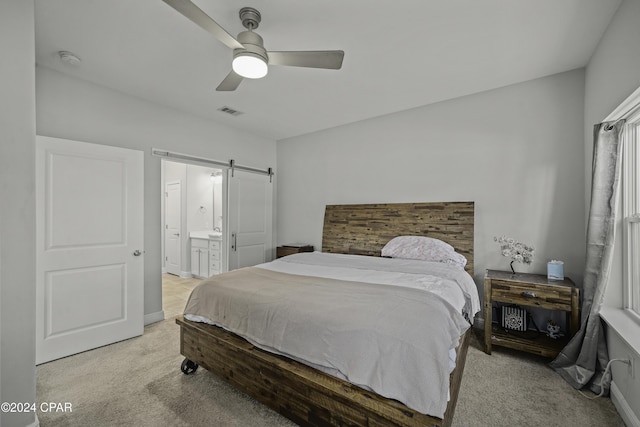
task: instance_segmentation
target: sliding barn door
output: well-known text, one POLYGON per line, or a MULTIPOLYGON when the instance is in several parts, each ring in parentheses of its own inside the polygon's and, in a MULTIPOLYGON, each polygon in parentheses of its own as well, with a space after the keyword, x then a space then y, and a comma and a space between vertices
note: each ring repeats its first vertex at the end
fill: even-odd
POLYGON ((42 363, 139 335, 143 333, 143 152, 127 149, 38 136, 36 154, 36 363, 42 363))
POLYGON ((228 209, 229 215, 228 223, 229 235, 228 252, 229 270, 255 265, 271 260, 273 251, 272 236, 272 209, 273 185, 268 175, 259 174, 235 170, 233 174, 229 171, 228 209))

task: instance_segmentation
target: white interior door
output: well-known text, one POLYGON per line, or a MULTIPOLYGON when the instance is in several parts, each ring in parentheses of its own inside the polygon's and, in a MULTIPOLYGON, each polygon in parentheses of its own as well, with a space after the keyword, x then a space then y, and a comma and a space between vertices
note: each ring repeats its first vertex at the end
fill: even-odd
POLYGON ((173 182, 166 184, 165 189, 165 271, 171 274, 181 276, 181 239, 180 235, 181 215, 181 182, 173 182))
POLYGON ((134 150, 38 136, 36 154, 36 363, 42 363, 139 335, 143 334, 143 152, 134 150))
POLYGON ((258 264, 271 260, 273 251, 272 236, 272 209, 273 187, 269 176, 265 175, 235 170, 232 177, 229 170, 228 210, 229 250, 228 258, 230 270, 258 264))

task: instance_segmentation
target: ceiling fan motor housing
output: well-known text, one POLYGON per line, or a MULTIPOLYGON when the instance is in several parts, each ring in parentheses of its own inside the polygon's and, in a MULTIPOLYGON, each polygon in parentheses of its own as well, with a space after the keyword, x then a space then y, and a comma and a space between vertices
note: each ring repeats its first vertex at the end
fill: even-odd
POLYGON ((244 47, 243 49, 234 49, 234 58, 240 54, 245 55, 250 55, 258 57, 262 59, 266 63, 268 63, 268 57, 266 49, 263 46, 263 40, 261 36, 254 32, 250 31, 245 31, 238 34, 237 39, 244 47))

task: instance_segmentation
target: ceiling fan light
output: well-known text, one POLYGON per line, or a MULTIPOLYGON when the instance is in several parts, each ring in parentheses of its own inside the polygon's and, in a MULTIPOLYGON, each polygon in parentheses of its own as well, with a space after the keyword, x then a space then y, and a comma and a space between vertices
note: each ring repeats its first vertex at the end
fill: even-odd
POLYGON ((245 78, 256 79, 261 78, 267 75, 268 69, 266 61, 261 57, 250 52, 244 52, 246 53, 241 53, 235 56, 232 63, 232 68, 235 73, 245 78))

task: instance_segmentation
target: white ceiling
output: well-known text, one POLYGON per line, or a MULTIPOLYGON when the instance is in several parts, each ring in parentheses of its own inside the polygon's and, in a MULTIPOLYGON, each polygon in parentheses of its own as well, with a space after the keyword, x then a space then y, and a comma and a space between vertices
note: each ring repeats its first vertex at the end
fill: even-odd
POLYGON ((35 0, 36 60, 39 67, 48 67, 123 92, 277 140, 312 132, 549 75, 585 66, 621 0, 325 0, 321 1, 283 0, 193 0, 232 35, 244 30, 237 15, 242 6, 253 6, 262 13, 262 22, 257 31, 264 39, 267 50, 345 50, 343 68, 337 71, 273 66, 262 80, 244 80, 235 92, 216 92, 215 88, 230 70, 231 50, 160 0, 35 0), (83 60, 77 68, 62 63, 56 53, 62 50, 73 52, 83 60), (241 116, 230 116, 216 110, 224 105, 243 112, 241 116))

